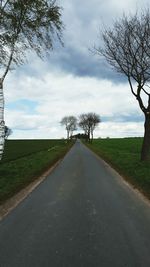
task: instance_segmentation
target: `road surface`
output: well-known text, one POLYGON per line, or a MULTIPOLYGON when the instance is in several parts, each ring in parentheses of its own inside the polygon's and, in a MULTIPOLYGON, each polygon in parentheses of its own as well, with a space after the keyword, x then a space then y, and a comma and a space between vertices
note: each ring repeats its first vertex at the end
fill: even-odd
POLYGON ((40 186, 29 195, 17 208, 1 221, 0 226, 0 267, 150 267, 150 206, 116 175, 110 168, 78 141, 77 141, 65 158, 40 186))

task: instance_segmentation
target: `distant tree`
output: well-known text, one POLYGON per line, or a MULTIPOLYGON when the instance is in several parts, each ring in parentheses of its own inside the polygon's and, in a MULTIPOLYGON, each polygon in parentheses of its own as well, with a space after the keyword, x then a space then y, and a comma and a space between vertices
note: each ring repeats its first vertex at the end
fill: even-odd
POLYGON ((100 116, 98 114, 94 113, 89 113, 89 119, 91 122, 91 126, 90 130, 91 136, 91 140, 93 140, 93 134, 95 129, 101 121, 100 116))
POLYGON ((2 0, 0 2, 0 67, 2 71, 0 81, 0 158, 1 160, 4 148, 5 132, 4 109, 4 102, 3 87, 4 81, 8 72, 12 66, 19 65, 25 62, 26 57, 26 53, 29 49, 35 51, 38 56, 42 57, 48 53, 53 47, 54 40, 57 38, 61 41, 62 32, 63 26, 61 19, 61 8, 57 5, 55 0, 12 0, 8 1, 2 0))
POLYGON ((125 75, 129 83, 130 87, 132 93, 135 97, 141 110, 144 114, 145 119, 144 130, 145 128, 143 143, 141 153, 141 160, 144 161, 150 159, 150 88, 149 84, 150 80, 150 13, 149 8, 138 15, 138 11, 135 15, 131 15, 128 17, 124 15, 121 19, 115 22, 112 29, 107 29, 103 31, 102 37, 104 46, 97 47, 94 48, 94 52, 101 56, 104 56, 108 63, 118 72, 125 75))
POLYGON ((87 139, 87 135, 84 134, 82 133, 83 134, 79 133, 78 134, 72 135, 71 138, 74 139, 85 139, 86 140, 87 139))
POLYGON ((85 135, 88 136, 88 140, 90 141, 91 140, 92 142, 93 138, 93 134, 95 129, 97 125, 101 122, 100 117, 98 114, 90 112, 90 113, 81 114, 79 117, 79 127, 84 130, 85 135))
POLYGON ((67 132, 67 137, 68 141, 69 139, 73 134, 74 131, 77 130, 77 118, 74 116, 66 116, 62 118, 61 122, 60 122, 63 127, 64 125, 67 132))
POLYGON ((81 114, 79 117, 79 123, 78 124, 80 128, 84 131, 85 136, 87 136, 89 141, 90 137, 90 129, 87 118, 87 114, 81 114))
POLYGON ((7 126, 5 124, 5 140, 13 133, 12 129, 11 129, 7 126))

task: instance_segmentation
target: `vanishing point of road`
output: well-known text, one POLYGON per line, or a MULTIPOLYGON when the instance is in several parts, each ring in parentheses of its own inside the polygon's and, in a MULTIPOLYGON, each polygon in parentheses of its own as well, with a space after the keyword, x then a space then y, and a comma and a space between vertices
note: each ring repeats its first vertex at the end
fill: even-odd
POLYGON ((0 222, 0 267, 150 267, 150 205, 136 192, 129 186, 106 164, 96 156, 78 140, 62 161, 44 181, 22 202, 8 215, 0 222))

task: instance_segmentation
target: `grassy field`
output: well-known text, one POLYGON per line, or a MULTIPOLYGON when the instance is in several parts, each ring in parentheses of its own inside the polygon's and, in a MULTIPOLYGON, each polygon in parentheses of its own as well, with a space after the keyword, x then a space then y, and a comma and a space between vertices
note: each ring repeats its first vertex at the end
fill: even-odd
POLYGON ((100 139, 94 140, 92 144, 88 144, 89 147, 95 152, 103 158, 112 166, 131 183, 137 188, 141 191, 150 199, 150 163, 148 163, 140 162, 140 154, 142 142, 142 138, 123 138, 121 139, 100 139))
POLYGON ((67 143, 63 140, 10 140, 6 141, 4 157, 0 163, 0 203, 4 202, 7 199, 12 196, 23 188, 35 179, 41 174, 45 171, 57 161, 64 156, 66 152, 70 149, 73 142, 67 143))

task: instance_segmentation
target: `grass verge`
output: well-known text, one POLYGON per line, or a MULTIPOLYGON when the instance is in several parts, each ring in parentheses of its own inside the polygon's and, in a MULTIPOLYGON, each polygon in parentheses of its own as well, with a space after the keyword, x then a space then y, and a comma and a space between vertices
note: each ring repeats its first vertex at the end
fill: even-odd
POLYGON ((104 139, 94 140, 92 144, 87 144, 85 143, 88 147, 101 157, 107 162, 115 169, 129 182, 135 187, 139 189, 142 193, 150 199, 150 162, 140 162, 140 153, 142 142, 142 138, 122 138, 118 139, 104 139))
MULTIPOLYGON (((16 145, 17 141, 10 141, 10 147, 7 143, 7 148, 4 159, 0 164, 0 205, 6 200, 11 197, 22 189, 34 180, 55 163, 64 156, 71 147, 73 143, 72 142, 66 143, 62 140, 47 140, 47 145, 45 140, 39 140, 39 142, 36 140, 24 140, 23 146, 17 146, 17 150, 14 153, 14 157, 13 159, 12 147, 16 145), (26 154, 24 151, 24 147, 26 147, 26 154), (43 142, 43 147, 42 145, 43 142)), ((18 140, 19 144, 21 142, 18 140)))

